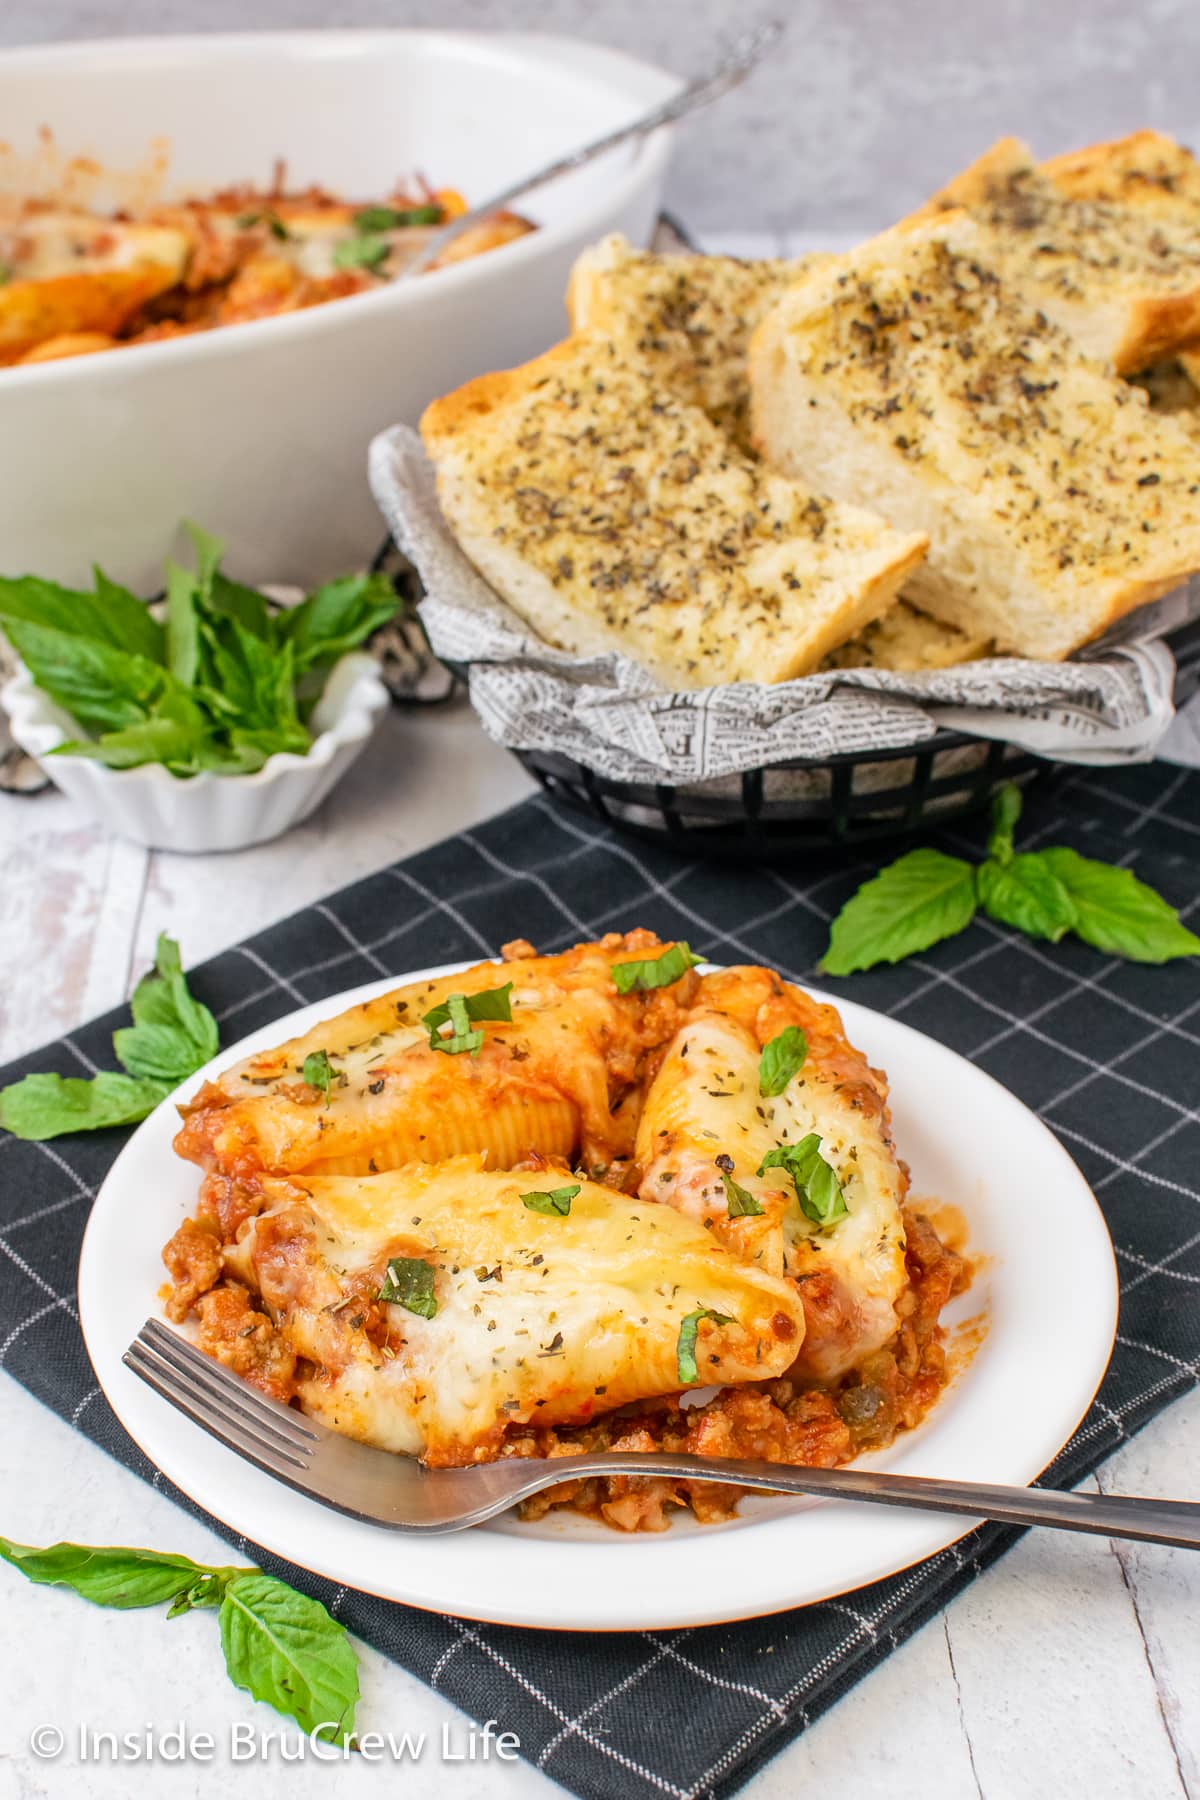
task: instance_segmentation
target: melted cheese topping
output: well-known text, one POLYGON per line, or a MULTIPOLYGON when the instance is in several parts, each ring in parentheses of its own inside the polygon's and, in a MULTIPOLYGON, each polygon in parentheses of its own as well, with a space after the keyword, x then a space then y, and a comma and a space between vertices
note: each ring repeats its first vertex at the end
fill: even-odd
POLYGON ((891 1145, 883 1086, 823 1014, 831 1013, 781 985, 776 996, 763 986, 763 970, 733 970, 704 980, 695 1010, 672 1042, 646 1098, 636 1143, 641 1195, 710 1222, 720 1241, 773 1272, 787 1272, 802 1293, 815 1276, 836 1287, 836 1306, 825 1306, 820 1322, 810 1313, 803 1363, 826 1379, 842 1372, 888 1340, 898 1327, 895 1303, 907 1282, 900 1205, 906 1182, 891 1145), (805 1216, 786 1170, 775 1168, 756 1174, 768 1153, 780 1145, 795 1144, 814 1132, 842 1187, 848 1215, 824 1231, 805 1216), (780 1096, 765 1098, 758 1093, 761 1046, 787 1023, 797 1023, 808 1033, 809 1056, 780 1096), (723 1172, 754 1196, 763 1214, 730 1218, 723 1172), (731 1159, 732 1171, 723 1171, 716 1158, 731 1159))
POLYGON ((698 1385, 768 1379, 791 1364, 805 1327, 796 1290, 720 1249, 701 1225, 584 1180, 567 1216, 544 1216, 523 1206, 521 1193, 576 1183, 568 1170, 506 1175, 485 1171, 480 1158, 464 1158, 357 1180, 267 1181, 264 1212, 250 1222, 228 1260, 231 1270, 258 1291, 294 1347, 316 1367, 298 1389, 306 1412, 356 1439, 437 1462, 458 1462, 492 1454, 508 1424, 579 1422, 624 1403, 678 1390, 677 1342, 684 1317, 699 1307, 719 1313, 728 1323, 702 1319, 697 1330, 698 1385), (426 1319, 395 1303, 382 1306, 386 1332, 368 1335, 363 1326, 390 1257, 421 1259, 433 1267, 437 1313, 426 1319))
POLYGON ((527 958, 505 965, 486 963, 454 976, 402 988, 354 1008, 273 1050, 250 1057, 203 1090, 186 1112, 176 1149, 207 1168, 243 1175, 258 1170, 363 1174, 474 1150, 489 1151, 493 1166, 508 1166, 533 1150, 552 1157, 581 1152, 587 1167, 604 1165, 631 1148, 631 1120, 614 1107, 637 1076, 643 1052, 671 1034, 694 977, 666 990, 617 995, 611 964, 662 947, 635 933, 551 957, 527 958), (434 1051, 421 1017, 455 993, 470 996, 511 983, 511 1022, 481 1021, 484 1042, 477 1055, 434 1051), (328 1095, 303 1083, 305 1059, 323 1051, 333 1074, 328 1095))

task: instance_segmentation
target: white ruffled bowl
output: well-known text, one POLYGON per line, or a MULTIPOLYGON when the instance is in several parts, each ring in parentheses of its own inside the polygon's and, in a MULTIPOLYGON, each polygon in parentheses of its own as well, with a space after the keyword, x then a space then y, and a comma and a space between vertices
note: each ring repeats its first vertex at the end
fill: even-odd
POLYGON ((334 665, 312 717, 315 739, 307 755, 276 753, 253 775, 221 775, 205 772, 186 778, 176 777, 159 763, 118 771, 85 757, 49 755, 59 745, 82 734, 66 714, 35 686, 23 664, 0 693, 15 742, 38 762, 53 783, 114 832, 152 848, 191 853, 235 850, 275 838, 309 816, 360 755, 389 705, 389 695, 376 661, 364 653, 351 653, 334 665))

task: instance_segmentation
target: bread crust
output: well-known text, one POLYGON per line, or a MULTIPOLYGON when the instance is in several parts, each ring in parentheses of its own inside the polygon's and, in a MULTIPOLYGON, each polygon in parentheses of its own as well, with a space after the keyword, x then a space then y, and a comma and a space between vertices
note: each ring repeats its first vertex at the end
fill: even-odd
POLYGON ((1117 146, 1107 146, 1114 173, 1108 190, 1095 172, 1105 159, 1094 157, 1091 194, 1074 193, 1036 166, 1029 148, 1016 138, 1003 138, 899 225, 904 233, 959 210, 995 236, 993 255, 1005 258, 1011 280, 1021 282, 1055 321, 1069 331, 1089 354, 1111 362, 1120 373, 1134 372, 1200 337, 1200 232, 1184 208, 1150 210, 1127 205, 1119 190, 1117 146))
POLYGON ((1039 172, 1070 198, 1138 207, 1173 215, 1189 207, 1200 225, 1200 165, 1188 150, 1167 135, 1147 128, 1118 139, 1104 141, 1041 162, 1039 172))

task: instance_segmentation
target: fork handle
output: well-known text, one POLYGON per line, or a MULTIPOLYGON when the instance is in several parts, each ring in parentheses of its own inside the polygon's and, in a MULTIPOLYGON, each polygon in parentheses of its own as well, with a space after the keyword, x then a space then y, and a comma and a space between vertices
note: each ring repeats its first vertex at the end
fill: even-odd
POLYGON ((821 1498, 860 1500, 1026 1526, 1038 1525, 1185 1548, 1200 1549, 1200 1502, 1015 1487, 850 1468, 796 1468, 763 1461, 730 1462, 725 1460, 650 1453, 636 1455, 598 1453, 559 1464, 555 1478, 583 1473, 582 1463, 588 1464, 587 1474, 664 1474, 821 1498))

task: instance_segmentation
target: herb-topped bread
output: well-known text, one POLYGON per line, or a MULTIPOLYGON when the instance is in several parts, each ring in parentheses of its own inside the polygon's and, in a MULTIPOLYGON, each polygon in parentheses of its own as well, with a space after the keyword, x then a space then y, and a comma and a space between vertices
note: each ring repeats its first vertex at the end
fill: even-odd
POLYGON ((862 668, 866 667, 901 672, 919 672, 946 669, 988 655, 993 647, 982 633, 970 634, 919 609, 903 596, 889 610, 823 659, 821 670, 862 668))
POLYGON ((986 237, 987 258, 1003 265, 1007 279, 1025 286, 1033 303, 1069 332, 1089 355, 1111 362, 1121 372, 1137 371, 1200 336, 1200 221, 1186 214, 1071 197, 1036 167, 1028 149, 1015 139, 1003 139, 901 226, 908 230, 952 209, 966 209, 986 237))
POLYGON ((824 656, 885 610, 926 549, 923 531, 895 531, 858 505, 833 503, 743 455, 700 409, 678 400, 649 378, 612 339, 579 333, 524 367, 481 377, 429 407, 420 426, 436 470, 441 506, 462 548, 499 594, 550 644, 582 654, 621 650, 671 688, 684 689, 738 681, 776 682, 813 670, 824 656))
POLYGON ((584 251, 573 267, 566 300, 573 330, 593 332, 617 341, 677 398, 698 405, 745 449, 749 444, 748 344, 753 329, 790 284, 828 257, 751 261, 719 256, 665 255, 635 249, 616 233, 584 251))
POLYGON ((1200 223, 1200 165, 1190 151, 1165 134, 1145 129, 1121 139, 1100 143, 1050 159, 1040 164, 1040 172, 1065 194, 1079 200, 1096 201, 1151 210, 1169 218, 1189 209, 1200 223))
POLYGON ((995 234, 959 213, 940 222, 876 239, 791 288, 754 335, 750 358, 755 439, 772 466, 877 510, 899 527, 929 533, 928 559, 908 580, 906 598, 962 630, 994 639, 1000 648, 1039 658, 1059 659, 1134 607, 1171 589, 1200 567, 1200 454, 1177 422, 1151 413, 1142 394, 1084 356, 991 255, 995 234))

